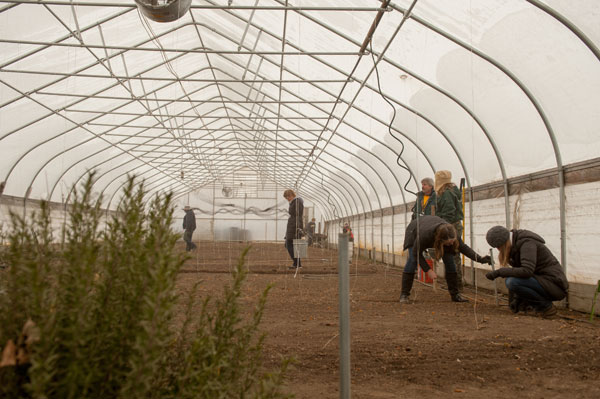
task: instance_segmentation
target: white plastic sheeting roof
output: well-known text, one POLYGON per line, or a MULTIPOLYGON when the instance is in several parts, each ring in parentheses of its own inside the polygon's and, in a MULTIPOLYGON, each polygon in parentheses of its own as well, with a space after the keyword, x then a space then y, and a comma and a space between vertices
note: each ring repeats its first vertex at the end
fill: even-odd
POLYGON ((395 1, 382 8, 380 1, 336 0, 193 0, 191 11, 172 23, 155 23, 142 16, 134 2, 0 0, 0 178, 6 195, 62 202, 68 200, 70 188, 92 169, 99 170, 97 184, 107 207, 114 208, 128 173, 143 177, 152 193, 171 190, 180 195, 222 180, 242 167, 256 171, 258 176, 297 189, 331 216, 363 212, 412 201, 423 177, 432 176, 437 169, 448 169, 474 186, 594 158, 600 154, 600 2, 595 0, 567 1, 509 0, 395 1), (368 34, 379 13, 383 15, 372 36, 368 34))

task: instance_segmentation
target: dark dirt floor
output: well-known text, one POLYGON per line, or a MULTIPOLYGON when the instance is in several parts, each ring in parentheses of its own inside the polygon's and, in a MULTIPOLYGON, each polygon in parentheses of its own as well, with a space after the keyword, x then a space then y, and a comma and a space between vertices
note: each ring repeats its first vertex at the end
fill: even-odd
MULTIPOLYGON (((511 314, 503 297, 498 307, 492 294, 467 287, 464 293, 471 301, 467 304, 452 303, 446 290, 416 283, 411 296, 415 303, 401 306, 397 301, 400 293, 400 269, 355 259, 350 269, 351 309, 351 390, 353 398, 433 398, 448 397, 471 398, 600 398, 600 321, 588 322, 584 314, 560 308, 558 317, 548 320, 533 315, 511 314)), ((250 272, 244 288, 243 304, 250 310, 267 284, 274 283, 268 299, 261 329, 266 332, 265 357, 269 366, 276 366, 281 356, 293 356, 297 361, 288 376, 287 389, 299 398, 339 398, 338 300, 337 252, 309 247, 309 257, 297 275, 286 267, 291 263, 282 244, 255 244, 250 251, 247 266, 250 272)), ((228 271, 232 269, 244 245, 240 243, 212 243, 201 243, 180 274, 179 287, 185 288, 202 279, 201 292, 218 296, 230 278, 228 271)))

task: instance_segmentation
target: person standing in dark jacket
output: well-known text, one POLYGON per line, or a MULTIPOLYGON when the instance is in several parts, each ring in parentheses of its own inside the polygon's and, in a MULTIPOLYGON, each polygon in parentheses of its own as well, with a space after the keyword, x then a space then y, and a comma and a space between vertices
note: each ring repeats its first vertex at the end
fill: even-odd
POLYGON ((562 267, 557 259, 546 246, 543 238, 534 232, 527 230, 509 230, 502 226, 494 226, 487 232, 486 239, 489 245, 499 250, 499 263, 503 266, 507 266, 485 274, 488 279, 493 280, 499 277, 504 277, 506 286, 509 291, 509 306, 514 313, 518 312, 524 301, 533 306, 540 315, 545 318, 553 316, 558 312, 552 302, 561 300, 566 297, 568 290, 568 282, 562 267))
MULTIPOLYGON (((460 191, 456 185, 451 181, 452 175, 450 171, 446 170, 440 170, 435 173, 435 189, 437 196, 436 212, 435 214, 454 226, 458 234, 462 239, 463 227, 462 222, 463 218, 462 201, 462 196, 460 191)), ((461 292, 463 287, 461 256, 457 253, 454 260, 456 266, 458 281, 458 287, 461 292)))
POLYGON ((316 219, 312 218, 310 222, 307 225, 308 245, 308 246, 312 246, 313 240, 314 242, 314 237, 316 230, 316 219))
POLYGON ((408 258, 402 276, 402 289, 399 303, 409 303, 409 296, 411 291, 418 262, 424 272, 432 279, 438 278, 435 271, 431 269, 422 253, 429 248, 435 248, 435 260, 442 259, 445 267, 445 276, 451 298, 455 302, 467 302, 469 301, 460 295, 457 285, 457 276, 454 258, 455 253, 459 252, 479 263, 490 263, 490 256, 482 257, 464 243, 458 235, 455 228, 443 219, 437 216, 426 215, 413 220, 408 226, 406 230, 403 249, 408 249, 408 258))
POLYGON ((416 216, 429 215, 436 215, 436 204, 437 200, 436 193, 434 189, 434 182, 432 178, 428 177, 421 180, 422 190, 417 193, 417 197, 414 205, 412 209, 412 221, 418 217, 416 216))
POLYGON ((196 248, 196 245, 192 241, 193 232, 196 228, 196 220, 195 215, 193 211, 190 206, 186 205, 184 208, 185 213, 186 213, 183 219, 183 225, 184 233, 183 238, 186 243, 186 251, 188 252, 196 248))
POLYGON ((301 264, 300 259, 294 257, 293 240, 296 239, 301 238, 301 234, 303 227, 303 213, 304 207, 302 198, 297 197, 294 191, 290 189, 284 191, 283 195, 289 202, 289 216, 287 224, 285 240, 285 245, 291 258, 293 261, 293 265, 288 268, 292 269, 301 268, 301 264))

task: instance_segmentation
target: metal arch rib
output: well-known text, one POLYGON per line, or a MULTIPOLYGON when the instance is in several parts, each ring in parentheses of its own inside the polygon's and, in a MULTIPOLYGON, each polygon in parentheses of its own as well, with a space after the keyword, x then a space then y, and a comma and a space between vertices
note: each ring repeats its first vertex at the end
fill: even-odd
MULTIPOLYGON (((457 38, 439 29, 435 26, 413 15, 411 18, 430 29, 452 41, 461 47, 471 51, 497 68, 512 80, 521 90, 529 100, 538 113, 546 129, 554 150, 559 180, 560 211, 561 239, 561 260, 566 271, 566 228, 565 205, 564 178, 564 168, 560 151, 554 131, 543 109, 535 97, 523 82, 507 68, 491 57, 475 48, 463 42, 457 38)), ((505 190, 506 205, 505 205, 507 225, 510 226, 509 220, 510 220, 509 212, 507 180, 506 175, 502 167, 505 190)))
MULTIPOLYGON (((258 29, 277 40, 282 40, 282 38, 275 34, 268 31, 263 28, 256 25, 236 14, 227 11, 227 13, 240 20, 258 29)), ((430 160, 424 151, 422 151, 420 147, 410 139, 396 129, 392 127, 393 130, 403 135, 415 145, 427 161, 432 169, 434 169, 430 160)), ((348 40, 352 41, 321 22, 307 16, 301 12, 298 13, 318 24, 325 27, 335 33, 338 34, 348 40)), ((311 54, 311 58, 312 58, 334 70, 344 75, 345 73, 311 54)), ((380 144, 391 150, 387 143, 382 142, 375 138, 365 133, 363 133, 380 144)), ((314 86, 335 98, 335 95, 329 93, 321 87, 313 84, 314 86)), ((221 32, 215 32, 220 35, 235 43, 232 39, 229 38, 221 32)), ((295 76, 299 76, 292 71, 285 69, 285 71, 295 76)), ((403 197, 404 195, 402 185, 398 182, 399 187, 403 197)), ((299 48, 291 43, 288 43, 289 46, 299 49, 299 48)), ((230 62, 235 62, 233 61, 223 55, 222 56, 230 62)), ((272 63, 271 59, 266 59, 267 61, 272 63)), ((355 78, 353 79, 357 81, 361 81, 355 78)), ((365 85, 373 90, 375 90, 369 86, 365 85)), ((360 111, 366 114, 366 112, 360 111)), ((281 1, 279 1, 280 5, 281 1)))
MULTIPOLYGON (((561 263, 566 274, 567 270, 567 259, 566 226, 566 209, 565 192, 564 169, 562 164, 562 160, 560 156, 560 152, 556 153, 557 147, 555 147, 555 154, 557 157, 557 163, 559 182, 560 208, 561 247, 561 263)), ((537 0, 526 0, 531 4, 547 13, 560 22, 582 41, 586 45, 600 62, 600 51, 596 45, 574 24, 558 12, 549 6, 537 0)), ((553 139, 553 146, 558 144, 553 139)))
POLYGON ((383 143, 384 145, 386 144, 384 143, 383 143))
MULTIPOLYGON (((341 160, 333 155, 329 155, 335 158, 340 161, 342 161, 341 160)), ((346 172, 338 168, 334 165, 331 165, 338 169, 345 173, 346 172)), ((357 172, 361 173, 359 169, 356 169, 357 172)), ((365 180, 369 181, 368 180, 367 178, 366 180, 366 176, 363 175, 363 177, 365 177, 365 180)), ((365 192, 365 198, 369 198, 368 197, 365 192)), ((362 197, 358 196, 361 200, 361 204, 362 202, 362 197)), ((352 185, 350 185, 354 188, 356 186, 352 185)), ((363 205, 363 209, 367 209, 364 207, 364 203, 363 205)), ((358 186, 362 187, 361 188, 363 187, 359 184, 358 186)), ((128 161, 124 162, 127 163, 127 162, 128 161)), ((376 190, 373 191, 376 192, 376 190)), ((380 204, 381 206, 381 203, 380 204)), ((372 208, 371 209, 372 211, 372 208)))
MULTIPOLYGON (((162 33, 165 34, 169 32, 164 32, 166 33, 162 33)), ((384 144, 384 145, 388 146, 385 144, 384 144)), ((106 90, 105 88, 104 90, 106 90)))
POLYGON ((566 27, 584 43, 600 62, 600 51, 593 41, 587 37, 585 33, 578 28, 578 26, 573 23, 557 11, 548 5, 537 0, 525 0, 546 13, 550 15, 566 27))

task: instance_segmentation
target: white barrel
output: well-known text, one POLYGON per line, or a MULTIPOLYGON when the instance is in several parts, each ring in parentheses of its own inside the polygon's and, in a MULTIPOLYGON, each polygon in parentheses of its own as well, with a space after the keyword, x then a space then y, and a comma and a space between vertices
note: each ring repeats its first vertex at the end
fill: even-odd
POLYGON ((294 258, 307 258, 307 253, 308 243, 306 240, 300 239, 293 239, 294 258))

